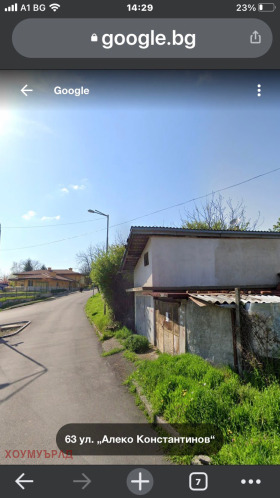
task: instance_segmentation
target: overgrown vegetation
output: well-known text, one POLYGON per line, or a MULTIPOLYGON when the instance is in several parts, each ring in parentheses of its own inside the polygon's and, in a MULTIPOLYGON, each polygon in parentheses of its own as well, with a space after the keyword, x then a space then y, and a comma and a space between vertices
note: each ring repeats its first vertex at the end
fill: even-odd
POLYGON ((137 353, 144 353, 148 351, 149 347, 149 342, 147 338, 143 336, 139 335, 133 334, 125 340, 124 344, 125 348, 132 352, 137 353))
POLYGON ((123 351, 125 349, 122 347, 117 347, 115 348, 114 348, 109 351, 104 352, 100 355, 103 357, 105 357, 113 355, 123 351))
POLYGON ((102 341, 115 337, 122 345, 121 347, 117 347, 107 352, 102 353, 102 356, 108 356, 119 352, 124 351, 123 356, 137 365, 144 360, 140 360, 136 353, 145 353, 149 348, 149 342, 145 337, 136 335, 126 327, 114 321, 112 313, 110 311, 104 316, 104 301, 100 293, 89 298, 85 307, 86 314, 91 323, 95 324, 99 331, 102 335, 100 339, 102 341))
POLYGON ((245 378, 250 380, 258 386, 264 386, 269 384, 275 379, 280 379, 280 340, 279 335, 273 326, 273 322, 271 316, 263 313, 248 313, 245 309, 241 308, 242 359, 245 378))
MULTIPOLYGON (((224 444, 221 450, 212 457, 212 463, 218 465, 275 465, 280 463, 280 385, 275 375, 270 375, 258 368, 251 368, 243 379, 228 367, 214 367, 200 357, 188 353, 176 356, 162 354, 155 361, 139 360, 133 349, 124 351, 123 356, 135 363, 137 369, 126 382, 131 386, 133 380, 137 381, 153 408, 154 413, 162 416, 178 429, 177 424, 213 424, 223 432, 224 444)), ((86 308, 87 315, 105 336, 116 337, 126 347, 136 341, 142 343, 147 341, 145 337, 132 334, 130 330, 115 323, 111 314, 103 316, 103 299, 99 293, 89 299, 86 308)), ((177 463, 190 464, 192 456, 177 456, 171 458, 177 463)), ((265 346, 267 351, 272 339, 268 329, 267 329, 265 346)), ((103 356, 119 352, 123 348, 115 348, 103 356)), ((264 322, 257 319, 258 325, 264 322)))
POLYGON ((88 299, 86 304, 85 309, 86 314, 90 321, 90 322, 95 324, 101 333, 105 333, 108 327, 112 326, 112 315, 109 309, 106 313, 108 314, 104 315, 104 302, 100 294, 97 294, 88 299))
POLYGON ((107 252, 102 248, 96 248, 96 249, 93 255, 92 268, 90 273, 90 277, 93 284, 97 286, 102 294, 107 305, 110 309, 115 320, 127 325, 130 326, 133 321, 132 311, 133 307, 133 295, 127 293, 126 289, 132 286, 131 273, 125 273, 120 271, 121 264, 125 249, 124 244, 115 244, 110 245, 107 252))
MULTIPOLYGON (((188 423, 192 424, 203 423, 213 424, 221 429, 224 437, 224 445, 217 455, 213 456, 213 464, 250 464, 255 465, 280 463, 280 386, 275 380, 265 387, 255 387, 248 383, 243 382, 238 375, 226 367, 222 368, 213 367, 200 357, 188 353, 177 356, 171 356, 163 353, 156 361, 143 361, 130 378, 136 380, 151 403, 155 413, 161 415, 169 422, 174 425, 188 423)), ((177 462, 190 464, 191 456, 174 457, 177 462)))
POLYGON ((118 339, 121 340, 125 340, 129 338, 132 334, 132 331, 128 329, 128 328, 124 326, 125 327, 123 327, 115 332, 114 336, 118 339))
POLYGON ((107 340, 115 336, 120 342, 124 344, 125 340, 132 335, 132 331, 127 328, 114 320, 114 316, 111 310, 107 309, 106 315, 104 315, 104 301, 100 293, 90 297, 86 304, 85 309, 86 314, 90 321, 90 322, 94 324, 102 334, 101 341, 107 340))

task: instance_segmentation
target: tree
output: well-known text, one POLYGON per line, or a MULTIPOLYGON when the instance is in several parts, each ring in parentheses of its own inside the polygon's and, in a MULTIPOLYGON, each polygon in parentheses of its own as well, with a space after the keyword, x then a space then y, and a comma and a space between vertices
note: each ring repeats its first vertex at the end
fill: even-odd
POLYGON ((10 276, 6 274, 1 272, 1 269, 0 272, 0 281, 4 282, 8 282, 9 277, 10 276))
POLYGON ((98 255, 98 251, 102 250, 100 246, 94 246, 90 244, 87 249, 76 254, 76 259, 80 272, 86 276, 89 276, 92 268, 92 264, 95 259, 98 255))
POLYGON ((279 217, 275 225, 273 225, 273 227, 271 231, 280 232, 280 219, 279 217))
POLYGON ((182 228, 208 230, 239 230, 243 231, 250 230, 255 230, 258 226, 260 214, 258 213, 256 220, 252 221, 246 217, 246 209, 243 200, 234 205, 229 197, 226 201, 222 195, 216 196, 213 194, 211 199, 207 201, 199 207, 196 204, 193 211, 186 211, 186 219, 182 219, 182 228))
POLYGON ((33 260, 30 258, 25 259, 27 260, 22 260, 18 262, 13 262, 11 269, 11 274, 16 274, 20 273, 24 271, 30 271, 42 269, 46 269, 45 265, 43 265, 37 260, 33 260))
POLYGON ((27 259, 24 263, 23 267, 23 271, 28 272, 28 271, 32 271, 34 269, 32 263, 31 259, 27 259))
POLYGON ((21 273, 23 270, 23 263, 21 260, 19 263, 14 261, 11 268, 11 274, 13 275, 19 273, 21 273))
POLYGON ((93 283, 98 286, 104 297, 106 303, 112 311, 115 319, 119 321, 124 322, 129 326, 131 325, 131 318, 130 313, 133 308, 132 296, 126 292, 126 288, 132 285, 131 274, 127 274, 120 271, 121 264, 125 249, 124 245, 120 244, 114 244, 109 246, 108 253, 103 249, 97 248, 92 265, 90 276, 93 283))

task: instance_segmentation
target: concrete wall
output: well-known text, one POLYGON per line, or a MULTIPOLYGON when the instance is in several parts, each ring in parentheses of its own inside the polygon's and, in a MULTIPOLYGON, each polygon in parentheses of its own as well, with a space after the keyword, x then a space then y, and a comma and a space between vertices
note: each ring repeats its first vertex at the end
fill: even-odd
POLYGON ((280 272, 280 240, 264 239, 233 239, 186 237, 159 237, 151 237, 135 269, 135 286, 174 287, 219 286, 276 285, 278 281, 277 273, 280 272), (150 267, 144 267, 143 260, 143 255, 149 249, 150 267))
MULTIPOLYGON (((229 365, 234 366, 233 340, 232 331, 231 310, 213 305, 207 305, 203 307, 199 307, 191 301, 183 300, 179 308, 179 354, 187 352, 198 355, 215 365, 229 365)), ((154 301, 152 296, 143 296, 139 293, 135 293, 135 328, 137 333, 147 337, 150 343, 154 344, 154 322, 155 318, 154 313, 154 301)))
POLYGON ((277 344, 273 343, 272 338, 275 334, 278 340, 280 340, 280 303, 246 303, 245 308, 249 314, 263 315, 263 316, 268 318, 267 326, 271 328, 271 332, 268 336, 267 343, 264 338, 263 348, 261 347, 259 342, 256 340, 253 341, 254 348, 256 352, 262 355, 265 355, 265 349, 267 345, 269 352, 269 356, 274 356, 278 351, 279 347, 277 344))
POLYGON ((200 356, 213 364, 221 364, 234 366, 233 345, 232 330, 231 313, 230 309, 223 308, 213 305, 208 305, 204 307, 200 307, 192 302, 188 300, 185 305, 186 335, 186 351, 200 356))
POLYGON ((186 307, 187 301, 183 300, 180 305, 178 313, 179 315, 179 354, 186 353, 186 307))
POLYGON ((154 344, 154 302, 152 296, 143 296, 137 293, 135 295, 135 329, 138 334, 144 335, 148 339, 151 344, 154 344))
POLYGON ((151 239, 149 239, 143 252, 139 259, 134 271, 134 287, 140 287, 144 286, 148 287, 152 287, 153 283, 152 268, 153 263, 152 250, 152 245, 154 241, 151 239), (147 251, 149 255, 149 265, 144 267, 144 255, 147 251))

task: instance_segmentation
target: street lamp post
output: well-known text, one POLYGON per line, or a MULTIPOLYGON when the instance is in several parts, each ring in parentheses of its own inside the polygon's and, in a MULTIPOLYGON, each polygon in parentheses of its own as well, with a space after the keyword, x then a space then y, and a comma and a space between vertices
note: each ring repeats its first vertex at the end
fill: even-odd
MULTIPOLYGON (((106 217, 107 219, 107 228, 106 245, 106 254, 108 253, 109 243, 109 215, 101 212, 98 210, 87 209, 89 213, 98 214, 106 217)), ((104 314, 106 314, 106 305, 104 301, 104 314)))

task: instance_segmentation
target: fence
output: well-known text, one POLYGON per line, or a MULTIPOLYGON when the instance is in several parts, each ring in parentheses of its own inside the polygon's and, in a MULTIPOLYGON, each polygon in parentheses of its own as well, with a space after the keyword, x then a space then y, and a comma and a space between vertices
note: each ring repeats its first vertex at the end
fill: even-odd
POLYGON ((33 291, 28 290, 15 288, 13 291, 9 290, 9 291, 0 292, 0 308, 3 308, 18 304, 37 300, 45 298, 51 296, 51 292, 45 290, 33 291))

